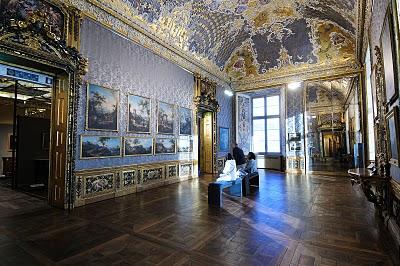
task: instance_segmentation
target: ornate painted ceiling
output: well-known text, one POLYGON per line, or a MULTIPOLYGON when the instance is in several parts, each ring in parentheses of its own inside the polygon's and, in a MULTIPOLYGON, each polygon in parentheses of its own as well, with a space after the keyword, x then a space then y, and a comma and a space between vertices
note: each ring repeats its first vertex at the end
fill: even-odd
POLYGON ((352 82, 354 78, 349 77, 328 81, 315 81, 307 83, 307 95, 306 99, 307 105, 307 110, 312 113, 322 113, 343 112, 347 100, 351 89, 352 82))
MULTIPOLYGON (((328 67, 353 64, 356 60, 356 43, 358 16, 358 0, 198 0, 89 0, 126 23, 133 23, 140 26, 140 30, 154 38, 175 48, 180 52, 193 58, 212 73, 216 70, 221 72, 225 78, 229 77, 236 81, 263 79, 276 75, 284 75, 288 73, 297 73, 310 68, 328 67)), ((75 3, 79 0, 69 0, 75 3)))

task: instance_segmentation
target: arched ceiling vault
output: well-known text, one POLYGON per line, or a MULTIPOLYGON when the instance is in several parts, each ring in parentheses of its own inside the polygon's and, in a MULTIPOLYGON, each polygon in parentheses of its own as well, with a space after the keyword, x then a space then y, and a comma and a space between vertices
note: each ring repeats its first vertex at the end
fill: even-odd
MULTIPOLYGON (((185 56, 190 57, 210 72, 227 80, 231 79, 237 84, 266 79, 273 77, 299 73, 313 69, 330 69, 335 67, 355 65, 358 28, 359 0, 110 0, 89 0, 107 12, 126 21, 140 26, 140 30, 185 56)), ((73 3, 80 0, 68 0, 73 3)))

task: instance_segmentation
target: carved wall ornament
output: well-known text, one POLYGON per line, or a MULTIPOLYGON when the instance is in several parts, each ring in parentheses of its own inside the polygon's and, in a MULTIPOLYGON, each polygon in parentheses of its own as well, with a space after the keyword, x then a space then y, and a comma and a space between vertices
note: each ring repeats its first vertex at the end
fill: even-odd
POLYGON ((79 89, 82 84, 82 80, 88 69, 88 61, 78 52, 79 42, 79 31, 81 19, 81 14, 76 8, 66 5, 64 2, 56 0, 34 0, 30 1, 1 1, 0 38, 0 53, 6 54, 18 58, 35 62, 39 65, 45 66, 57 70, 60 79, 65 77, 68 88, 61 88, 67 90, 68 104, 64 107, 69 111, 65 114, 66 124, 66 139, 67 149, 65 153, 65 190, 62 197, 65 201, 56 206, 63 207, 67 205, 69 209, 73 204, 75 162, 76 144, 76 131, 77 103, 79 96, 79 89))
POLYGON ((377 115, 375 123, 376 137, 377 135, 376 144, 376 154, 377 164, 379 171, 380 175, 388 177, 390 176, 389 170, 389 166, 387 150, 388 149, 387 142, 387 126, 385 118, 387 109, 386 100, 386 96, 384 84, 384 71, 381 51, 379 47, 375 45, 376 65, 376 74, 375 79, 376 93, 377 115))
POLYGON ((227 82, 231 78, 245 84, 248 79, 259 78, 266 80, 272 76, 283 75, 281 71, 294 70, 298 73, 310 67, 329 67, 337 64, 344 65, 351 61, 356 62, 357 47, 361 45, 362 29, 359 24, 363 19, 362 13, 365 9, 364 1, 352 0, 342 0, 334 2, 326 0, 221 1, 177 1, 145 0, 141 1, 115 0, 111 2, 107 0, 67 0, 68 3, 78 8, 95 20, 152 50, 165 58, 173 60, 183 67, 194 73, 199 73, 227 82))

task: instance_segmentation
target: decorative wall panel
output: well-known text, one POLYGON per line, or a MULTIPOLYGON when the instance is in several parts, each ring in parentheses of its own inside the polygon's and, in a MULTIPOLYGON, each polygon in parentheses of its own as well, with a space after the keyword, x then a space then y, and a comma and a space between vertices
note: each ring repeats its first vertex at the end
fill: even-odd
MULTIPOLYGON (((232 97, 227 96, 224 92, 225 88, 223 87, 217 86, 217 90, 216 97, 218 102, 220 106, 220 112, 218 112, 217 117, 217 128, 222 127, 229 128, 230 130, 230 136, 229 151, 231 152, 233 148, 232 148, 231 144, 234 139, 233 120, 233 102, 234 98, 232 97)), ((224 152, 220 152, 219 149, 220 145, 219 144, 219 136, 217 133, 217 138, 218 144, 217 142, 218 151, 217 156, 224 156, 228 153, 224 152)))
POLYGON ((130 171, 123 171, 122 174, 122 183, 124 188, 125 188, 129 187, 134 186, 138 183, 137 174, 137 170, 132 170, 130 171))
POLYGON ((291 150, 287 147, 286 151, 287 161, 287 171, 296 170, 305 170, 304 157, 305 157, 304 148, 304 98, 303 100, 304 88, 302 87, 295 90, 286 89, 286 100, 287 104, 286 109, 286 134, 297 133, 301 134, 301 150, 289 151, 291 150))
POLYGON ((236 100, 236 141, 241 149, 243 150, 245 154, 251 151, 251 138, 248 137, 251 136, 251 100, 249 96, 245 95, 237 95, 236 100))
POLYGON ((173 179, 178 177, 178 165, 176 164, 172 165, 167 165, 166 168, 166 178, 169 179, 173 179))
POLYGON ((114 174, 102 174, 100 175, 90 176, 84 178, 85 192, 85 196, 99 195, 104 194, 114 189, 114 174))
MULTIPOLYGON (((94 132, 84 129, 86 106, 86 93, 84 87, 82 87, 78 111, 78 124, 77 134, 113 136, 150 137, 172 137, 168 135, 156 134, 156 101, 160 99, 166 102, 179 106, 192 109, 193 93, 193 76, 172 63, 154 54, 148 50, 125 39, 111 31, 88 19, 84 19, 82 24, 81 53, 88 58, 90 62, 89 72, 85 77, 85 81, 118 90, 120 95, 119 114, 119 132, 94 132), (130 94, 146 97, 152 99, 151 122, 151 134, 139 134, 129 133, 127 129, 128 117, 128 98, 130 94)), ((181 157, 178 153, 174 155, 142 156, 115 158, 83 160, 76 158, 76 170, 144 163, 175 160, 181 157)), ((178 137, 178 117, 175 115, 175 137, 178 137)), ((77 147, 78 154, 81 147, 77 147)))
POLYGON ((180 164, 179 169, 179 177, 181 178, 188 177, 192 176, 193 172, 193 164, 191 163, 182 163, 184 164, 180 164))
POLYGON ((75 181, 75 207, 102 200, 121 196, 181 181, 193 178, 193 161, 185 161, 168 161, 151 164, 138 164, 124 166, 83 170, 77 171, 75 181))

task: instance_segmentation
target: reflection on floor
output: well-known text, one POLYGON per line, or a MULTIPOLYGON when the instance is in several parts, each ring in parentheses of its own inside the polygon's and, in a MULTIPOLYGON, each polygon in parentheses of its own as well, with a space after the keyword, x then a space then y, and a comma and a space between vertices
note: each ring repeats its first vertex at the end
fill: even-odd
POLYGON ((310 159, 309 162, 309 170, 311 171, 326 172, 336 172, 347 173, 347 169, 354 168, 353 163, 354 162, 345 161, 341 161, 338 159, 334 158, 330 158, 326 157, 328 158, 318 159, 310 159))
POLYGON ((394 246, 385 236, 374 216, 374 208, 357 188, 352 188, 347 178, 317 176, 309 177, 263 172, 260 177, 261 187, 248 198, 238 199, 225 196, 223 209, 210 209, 207 204, 207 182, 211 177, 181 183, 78 208, 70 215, 62 211, 47 207, 42 202, 26 196, 13 198, 13 192, 1 189, 0 196, 0 265, 39 265, 43 264, 82 265, 138 264, 143 265, 218 265, 222 264, 239 265, 392 265, 391 256, 395 252, 388 248, 394 246))
MULTIPOLYGON (((19 190, 15 193, 19 193, 17 192, 28 194, 33 196, 39 198, 46 200, 48 196, 48 191, 47 187, 35 187, 31 188, 27 186, 25 187, 17 189, 19 190)), ((7 189, 5 188, 11 189, 12 187, 12 178, 0 178, 0 188, 7 189)))

